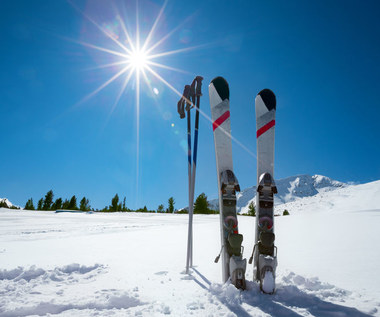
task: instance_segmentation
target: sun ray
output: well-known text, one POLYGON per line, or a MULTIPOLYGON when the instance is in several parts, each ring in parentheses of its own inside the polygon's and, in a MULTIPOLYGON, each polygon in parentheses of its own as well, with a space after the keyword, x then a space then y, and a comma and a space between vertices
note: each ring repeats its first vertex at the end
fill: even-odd
POLYGON ((165 0, 165 1, 153 25, 143 45, 141 50, 144 51, 149 43, 153 34, 160 19, 162 15, 167 4, 168 0, 165 0))
POLYGON ((136 51, 140 51, 140 37, 139 22, 138 5, 138 1, 136 0, 136 51))
POLYGON ((174 71, 181 73, 187 74, 191 74, 190 72, 180 69, 172 67, 162 64, 147 60, 146 64, 155 66, 161 68, 162 68, 174 71))
POLYGON ((111 116, 115 109, 124 91, 125 91, 129 81, 132 76, 134 72, 134 71, 131 67, 126 78, 125 79, 123 84, 115 101, 104 123, 103 128, 104 129, 107 125, 111 117, 111 116))
POLYGON ((127 86, 134 72, 134 71, 131 67, 129 71, 129 72, 126 78, 125 79, 123 84, 115 101, 111 109, 110 114, 111 115, 116 107, 119 101, 127 86))
POLYGON ((119 21, 122 27, 124 33, 130 46, 131 46, 133 52, 135 49, 135 47, 133 41, 132 41, 130 36, 127 30, 124 22, 121 18, 120 15, 117 15, 116 17, 119 21))
POLYGON ((111 83, 133 66, 129 65, 128 65, 116 74, 109 79, 96 89, 92 92, 86 96, 80 101, 76 104, 78 105, 81 104, 86 101, 93 97, 95 95, 111 83))
POLYGON ((88 20, 93 24, 104 34, 113 41, 125 51, 125 52, 130 53, 132 52, 119 41, 115 38, 108 32, 102 28, 99 24, 86 14, 76 5, 70 0, 67 1, 79 12, 88 20))
POLYGON ((139 200, 139 158, 140 154, 139 152, 140 136, 139 131, 140 133, 140 74, 138 69, 136 72, 136 195, 137 199, 136 200, 138 204, 139 200))
POLYGON ((141 69, 141 74, 142 72, 143 76, 145 82, 148 86, 151 92, 152 90, 153 92, 153 87, 151 85, 144 69, 141 69))
POLYGON ((154 44, 148 48, 146 49, 146 53, 148 54, 161 44, 177 31, 186 23, 192 18, 192 15, 185 19, 176 27, 168 33, 162 38, 154 44))
POLYGON ((149 55, 148 58, 149 59, 151 59, 166 56, 180 53, 195 50, 201 48, 203 48, 208 46, 211 44, 202 44, 204 45, 200 45, 189 47, 184 48, 175 50, 169 51, 164 52, 153 55, 149 55))
POLYGON ((88 43, 82 41, 78 41, 67 38, 66 39, 70 41, 75 42, 84 46, 88 47, 104 52, 114 55, 119 56, 124 58, 128 58, 128 55, 127 55, 123 53, 119 53, 121 52, 111 50, 103 47, 98 46, 88 43))
POLYGON ((125 64, 126 64, 130 63, 126 60, 121 60, 123 61, 120 61, 112 63, 100 65, 92 67, 87 68, 85 69, 86 71, 100 69, 108 68, 110 67, 117 66, 125 64))

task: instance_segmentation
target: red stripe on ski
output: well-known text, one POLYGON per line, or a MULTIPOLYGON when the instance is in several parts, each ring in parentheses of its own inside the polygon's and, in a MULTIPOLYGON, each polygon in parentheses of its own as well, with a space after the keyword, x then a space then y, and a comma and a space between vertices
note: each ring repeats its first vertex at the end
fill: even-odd
POLYGON ((226 119, 230 117, 230 111, 228 110, 217 119, 213 122, 213 131, 215 131, 215 129, 219 127, 226 119))
POLYGON ((275 120, 273 120, 271 121, 258 130, 257 131, 257 138, 259 137, 266 132, 271 128, 274 126, 275 126, 275 120))

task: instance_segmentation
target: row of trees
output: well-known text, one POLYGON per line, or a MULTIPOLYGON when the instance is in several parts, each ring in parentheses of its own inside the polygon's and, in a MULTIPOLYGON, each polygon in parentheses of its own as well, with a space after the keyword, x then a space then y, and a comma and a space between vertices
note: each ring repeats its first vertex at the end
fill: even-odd
POLYGON ((77 205, 77 199, 75 195, 71 197, 71 200, 67 199, 63 200, 62 198, 57 198, 54 202, 54 194, 52 190, 49 190, 45 196, 39 200, 37 204, 37 208, 34 207, 33 199, 31 198, 28 200, 24 208, 28 210, 57 210, 62 209, 75 210, 88 211, 92 209, 89 203, 89 199, 85 197, 82 198, 79 204, 79 208, 77 205))
MULTIPOLYGON (((73 210, 88 211, 92 210, 89 200, 85 197, 82 198, 79 203, 79 208, 77 203, 77 199, 75 195, 70 198, 72 199, 66 199, 64 200, 60 197, 54 201, 54 194, 52 190, 51 190, 46 193, 46 195, 39 200, 35 208, 33 200, 31 197, 26 203, 24 209, 29 210, 40 210, 53 211, 61 209, 68 210, 73 210)), ((168 198, 168 207, 166 210, 163 204, 159 205, 157 210, 148 210, 146 206, 143 207, 136 210, 129 209, 126 205, 126 197, 123 198, 123 201, 121 201, 117 193, 112 199, 110 205, 105 207, 100 210, 96 209, 96 211, 105 212, 130 212, 134 211, 141 212, 159 212, 161 213, 166 212, 171 213, 175 212, 175 206, 174 208, 175 201, 173 197, 168 198)))

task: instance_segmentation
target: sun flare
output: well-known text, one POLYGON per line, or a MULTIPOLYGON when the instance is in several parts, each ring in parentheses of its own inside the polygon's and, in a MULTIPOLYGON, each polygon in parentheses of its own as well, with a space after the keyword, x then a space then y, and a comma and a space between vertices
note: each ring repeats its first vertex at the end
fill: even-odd
POLYGON ((139 71, 145 69, 148 64, 148 57, 147 53, 143 50, 136 50, 129 55, 127 61, 129 65, 136 70, 138 70, 139 71))
POLYGON ((163 44, 186 23, 189 21, 190 17, 184 18, 180 24, 158 39, 158 27, 168 0, 165 1, 151 27, 147 34, 140 38, 139 12, 136 5, 136 26, 134 30, 130 24, 126 25, 127 18, 122 18, 117 8, 114 8, 114 20, 108 23, 99 23, 80 9, 77 5, 70 0, 67 1, 76 9, 103 34, 109 43, 102 46, 82 41, 74 41, 84 46, 88 47, 104 54, 105 59, 107 62, 93 68, 104 69, 109 69, 117 72, 107 79, 94 90, 84 97, 78 104, 85 102, 96 95, 119 78, 123 78, 121 85, 109 112, 108 118, 110 117, 130 85, 135 92, 136 130, 136 187, 138 193, 139 167, 140 109, 140 94, 142 90, 151 92, 148 95, 156 99, 160 97, 160 92, 154 84, 154 81, 161 83, 181 98, 182 94, 160 74, 158 69, 188 74, 189 72, 159 62, 160 58, 178 54, 198 49, 208 45, 189 46, 182 48, 171 50, 163 50, 163 44))

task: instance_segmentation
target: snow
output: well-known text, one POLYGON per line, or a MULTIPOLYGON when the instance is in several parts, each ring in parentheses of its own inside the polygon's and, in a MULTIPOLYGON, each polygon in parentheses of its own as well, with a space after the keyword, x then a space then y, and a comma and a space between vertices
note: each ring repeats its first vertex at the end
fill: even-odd
POLYGON ((272 272, 267 271, 265 274, 262 284, 262 289, 265 293, 269 294, 273 292, 275 288, 275 280, 272 272))
MULTIPOLYGON (((221 265, 213 262, 220 248, 218 215, 194 215, 194 267, 189 275, 185 274, 187 227, 187 215, 128 213, 62 213, 0 209, 0 317, 19 316, 244 316, 380 316, 380 277, 378 272, 380 237, 378 230, 380 223, 380 181, 367 184, 340 186, 333 190, 322 190, 312 196, 306 196, 277 206, 278 210, 289 209, 290 216, 275 217, 276 244, 278 248, 278 263, 275 295, 266 295, 260 292, 258 283, 254 282, 252 264, 247 267, 247 291, 239 291, 229 283, 221 284, 221 265)), ((244 234, 245 257, 249 258, 254 242, 254 217, 239 216, 240 232, 244 234)))

